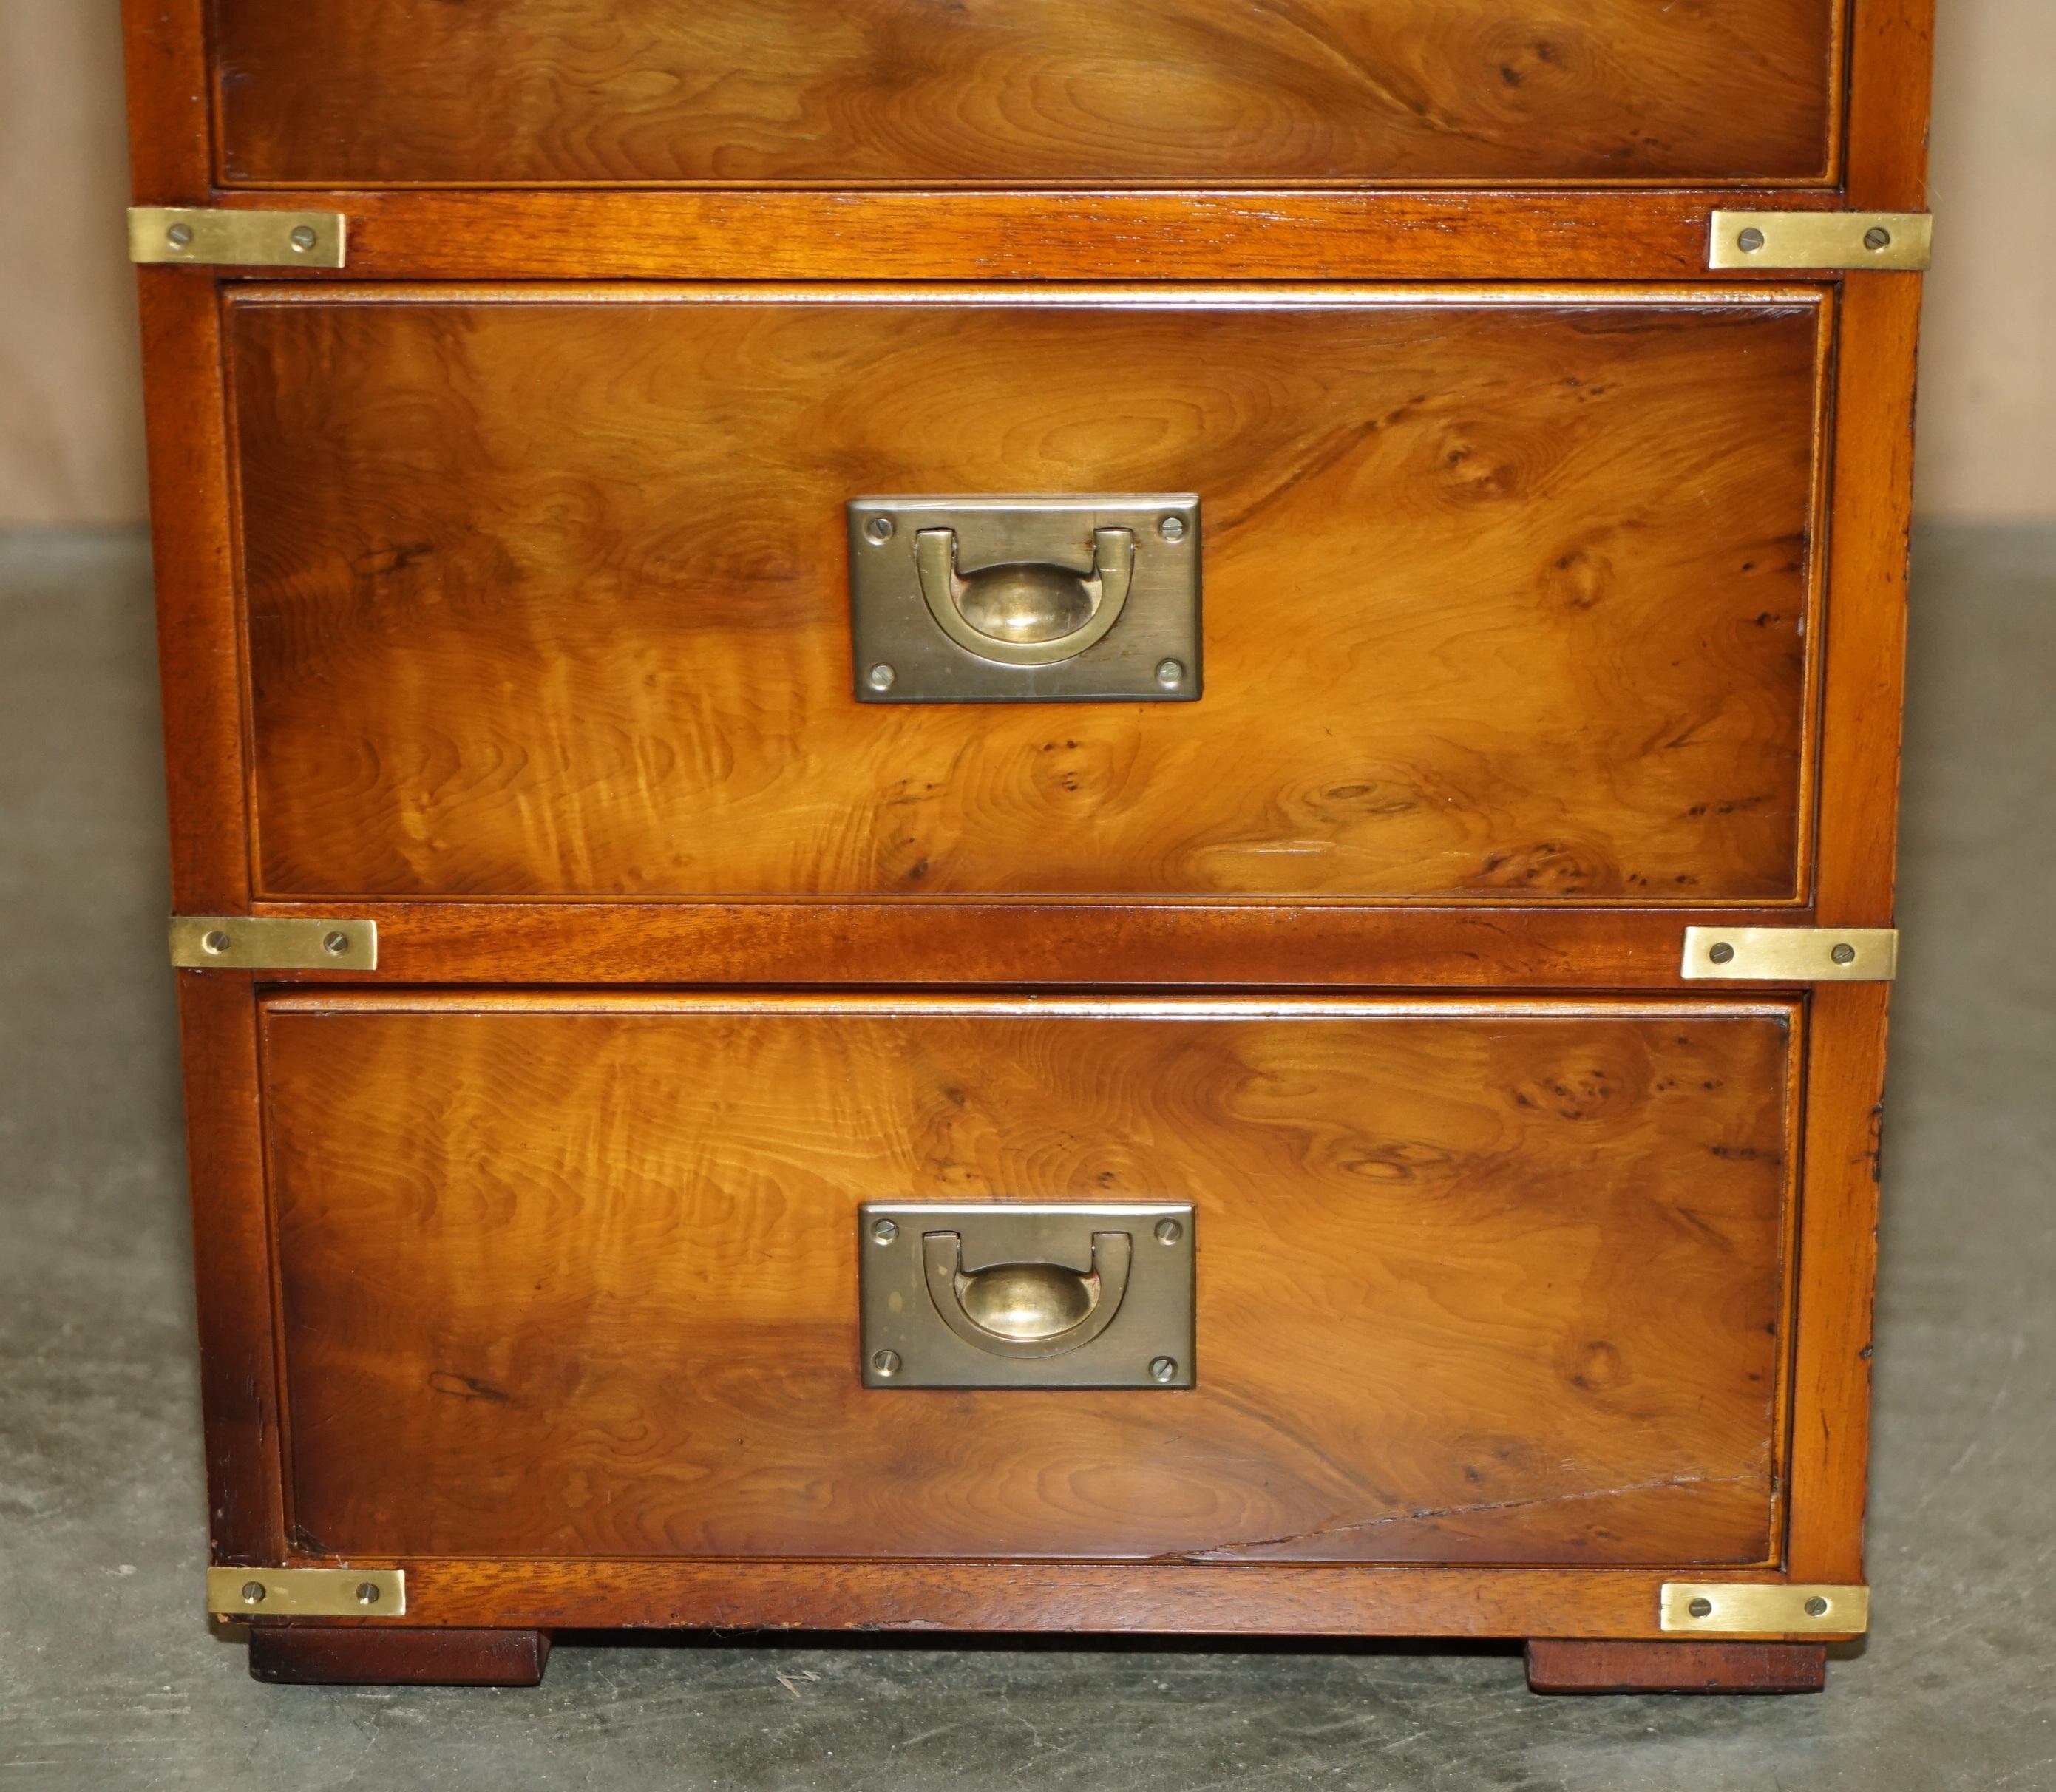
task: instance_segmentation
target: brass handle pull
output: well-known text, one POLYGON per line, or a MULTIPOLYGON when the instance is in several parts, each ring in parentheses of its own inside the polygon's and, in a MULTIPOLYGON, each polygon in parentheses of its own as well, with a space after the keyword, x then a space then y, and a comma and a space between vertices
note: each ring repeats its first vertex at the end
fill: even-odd
POLYGON ((923 1251, 927 1288, 939 1316, 957 1336, 983 1352, 1013 1358, 1052 1357, 1081 1348, 1102 1334, 1117 1313, 1128 1288, 1132 1255, 1131 1237, 1125 1232, 1097 1232, 1092 1234, 1091 1268, 1082 1273, 1059 1263, 1006 1262, 968 1272, 963 1268, 961 1235, 953 1231, 924 1233, 923 1251))
POLYGON ((1104 637, 1117 622, 1129 595, 1135 556, 1134 536, 1125 528, 1103 528, 1093 531, 1094 562, 1085 574, 1047 561, 1011 561, 959 572, 956 531, 948 528, 922 529, 915 536, 915 559, 922 595, 939 627, 957 644, 983 659, 1020 667, 1054 664, 1077 656, 1104 637))

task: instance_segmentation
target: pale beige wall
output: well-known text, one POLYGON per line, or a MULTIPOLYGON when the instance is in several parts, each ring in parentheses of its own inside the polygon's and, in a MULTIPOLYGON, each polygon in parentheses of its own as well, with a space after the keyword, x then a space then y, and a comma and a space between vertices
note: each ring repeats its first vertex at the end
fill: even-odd
MULTIPOLYGON (((122 522, 140 518, 144 507, 131 278, 121 252, 121 212, 125 193, 117 0, 0 0, 0 524, 122 522)), ((2056 0, 1940 0, 1933 189, 1939 240, 1924 350, 1918 502, 1924 515, 1957 518, 2056 518, 2056 0)))
POLYGON ((145 509, 132 275, 126 261, 122 217, 128 188, 117 0, 0 0, 0 524, 131 523, 145 509))
POLYGON ((1938 0, 1937 61, 1929 200, 1936 216, 1935 267, 1928 283, 1923 340, 1916 494, 1919 512, 1930 516, 1980 520, 2056 519, 2056 0, 1938 0))

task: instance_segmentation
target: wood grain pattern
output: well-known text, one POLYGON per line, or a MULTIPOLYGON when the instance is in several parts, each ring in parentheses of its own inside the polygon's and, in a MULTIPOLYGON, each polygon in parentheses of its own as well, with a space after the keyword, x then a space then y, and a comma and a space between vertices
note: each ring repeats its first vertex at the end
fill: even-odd
POLYGON ((1312 893, 1712 900, 1794 897, 1802 815, 1820 296, 1741 303, 1733 294, 1106 295, 651 294, 615 287, 559 299, 489 294, 260 295, 232 304, 263 893, 279 896, 1312 893), (850 695, 842 503, 865 492, 1198 490, 1205 509, 1207 697, 1192 706, 859 706, 850 695))
MULTIPOLYGON (((1659 1638, 1659 1586, 1678 1569, 1237 1564, 809 1561, 559 1558, 409 1558, 409 1612, 399 1627, 467 1625, 861 1630, 915 1633, 954 1631, 1105 1633, 1152 1632, 1197 1636, 1352 1636, 1604 1639, 1659 1638)), ((1722 1570, 1723 1581, 1777 1582, 1771 1570, 1722 1570)))
POLYGON ((488 8, 428 0, 324 0, 284 10, 268 0, 218 0, 215 14, 223 180, 321 185, 962 182, 1034 185, 1413 180, 1825 180, 1833 160, 1840 7, 1833 0, 1726 0, 1719 6, 1658 6, 1641 0, 1307 0, 1250 9, 1198 0, 1113 7, 1085 0, 947 6, 929 0, 504 1, 488 8))
POLYGON ((177 370, 178 378, 148 379, 144 393, 159 663, 171 831, 171 890, 175 907, 186 912, 239 912, 251 900, 250 817, 238 601, 223 386, 222 318, 212 282, 180 278, 188 270, 148 267, 138 269, 142 346, 146 368, 177 370))
POLYGON ((256 1003, 247 975, 185 972, 177 978, 212 1558, 219 1565, 278 1563, 286 1547, 268 1204, 260 1120, 256 1003))
MULTIPOLYGON (((1910 526, 1913 409, 1920 276, 1876 275, 1852 284, 1844 299, 1844 324, 1837 374, 1837 482, 1832 520, 1833 563, 1818 881, 1822 914, 1834 922, 1868 927, 1892 924, 1910 526)), ((1890 985, 1846 985, 1817 991, 1807 1078, 1806 1177, 1792 1469, 1794 1501, 1787 1558, 1797 1578, 1857 1582, 1864 1579, 1863 1525, 1866 1504, 1885 1058, 1890 985)))
MULTIPOLYGON (((1285 1565, 1193 1565, 1174 1563, 627 1560, 533 1557, 505 1560, 409 1559, 408 1626, 497 1623, 574 1627, 857 1629, 914 1633, 955 1631, 1107 1633, 1152 1632, 1199 1636, 1354 1636, 1603 1639, 1658 1638, 1659 1586, 1675 1569, 1285 1565)), ((1738 1581, 1776 1580, 1767 1571, 1734 1569, 1721 1578, 1738 1581)))
POLYGON ((1848 87, 1848 128, 1842 177, 1848 205, 1881 210, 1923 210, 1928 204, 1928 129, 1932 75, 1935 0, 1863 0, 1851 22, 1848 87))
MULTIPOLYGON (((1760 924, 1763 910, 1421 904, 1050 901, 910 899, 880 901, 691 903, 442 901, 378 903, 381 980, 405 983, 925 985, 990 984, 1043 988, 1553 989, 1704 990, 1679 975, 1685 928, 1760 924)), ((264 915, 320 916, 336 905, 263 902, 254 906, 264 915)), ((282 972, 279 982, 358 982, 350 972, 282 972)), ((1794 925, 1812 924, 1813 912, 1804 908, 1773 911, 1794 925)))
POLYGON ((1836 924, 1883 926, 1892 924, 1906 639, 1915 388, 1922 275, 1869 275, 1844 293, 1835 378, 1835 485, 1830 513, 1832 612, 1821 776, 1825 801, 1818 875, 1822 910, 1836 924))
POLYGON ((755 1011, 714 999, 337 996, 271 1000, 265 1044, 296 1547, 359 1558, 441 1555, 1118 1557, 1217 1563, 1291 1561, 1761 1563, 1773 1549, 1792 1032, 1786 1010, 1677 1004, 1618 1014, 1544 1003, 1495 1015, 1402 1004, 1349 1015, 1110 1003, 1089 1016, 793 1003, 755 1011), (1199 1387, 1188 1394, 865 1391, 856 1375, 856 1207, 864 1198, 1193 1198, 1200 1203, 1199 1387))
MULTIPOLYGON (((1156 70, 1089 89, 1050 81, 999 101, 991 64, 965 81, 963 53, 1075 15, 1076 4, 1038 1, 943 19, 927 61, 901 56, 881 83, 846 53, 851 38, 903 20, 885 0, 861 0, 758 82, 664 87, 666 54, 725 26, 774 16, 769 5, 715 10, 637 3, 607 9, 611 44, 568 0, 517 0, 496 8, 321 0, 314 18, 226 0, 222 170, 254 183, 376 164, 399 182, 531 166, 551 181, 677 180, 729 150, 766 170, 835 164, 855 180, 923 180, 939 190, 396 190, 339 194, 353 220, 353 266, 322 298, 350 295, 352 280, 911 279, 1142 281, 1693 279, 1701 277, 1707 211, 1714 203, 1917 208, 1924 203, 1929 0, 1865 0, 1846 28, 1848 100, 1812 85, 1805 57, 1790 53, 1829 6, 1781 0, 1718 8, 1521 0, 1516 14, 1441 3, 1353 7, 1334 1, 1217 20, 1219 37, 1174 72, 1236 109, 1242 133, 1209 140, 1204 109, 1151 116, 1156 70), (1018 167, 1226 184, 1239 170, 1316 189, 1269 192, 940 190, 1005 153, 1018 167), (1580 57, 1465 75, 1462 51, 1478 31, 1550 24, 1580 57), (1667 165, 1707 192, 1419 190, 1496 164, 1508 183, 1566 177, 1603 183, 1652 179, 1667 165), (501 57, 507 40, 541 18, 572 28, 556 50, 501 57), (1402 30, 1406 42, 1350 65, 1321 54, 1402 30), (761 117, 773 92, 843 102, 832 110, 761 117), (413 28, 374 79, 339 79, 413 28), (1328 180, 1415 182, 1415 191, 1318 186, 1328 180), (1397 67, 1430 85, 1370 92, 1397 67), (1773 22, 1753 45, 1728 38, 1737 22, 1773 22), (1659 52, 1614 66, 1609 43, 1659 52), (235 31, 272 59, 236 62, 235 31), (1092 122, 1058 143, 1051 129, 1090 112, 1092 122), (1783 187, 1825 173, 1841 189, 1783 187)), ((437 900, 393 904, 382 978, 1655 987, 1674 975, 1674 928, 1718 911, 1581 906, 1578 893, 1509 894, 1468 908, 1211 900, 1204 904, 907 900, 671 904, 437 900)), ((566 1553, 564 1536, 500 1562, 410 1557, 405 1624, 883 1626, 928 1628, 1516 1636, 1599 1641, 1655 1636, 1659 1568, 1465 1567, 1440 1565, 1514 1535, 1451 1542, 1404 1524, 1423 1568, 1299 1561, 611 1561, 566 1553)), ((1797 759, 1820 757, 1817 846, 1801 783, 1791 888, 1812 896, 1781 911, 1795 921, 1888 922, 1901 652, 1907 431, 1918 277, 1857 275, 1840 283, 1829 634, 1819 742, 1801 741, 1797 759)), ((184 907, 238 911, 251 904, 241 659, 216 283, 207 270, 144 271, 156 548, 164 645, 176 878, 184 907)), ((1787 1568, 1797 1579, 1860 1579, 1875 1222, 1878 1095, 1887 993, 1879 987, 1825 988, 1808 998, 1803 1044, 1806 1198, 1796 1290, 1797 1332, 1782 1414, 1773 1406, 1765 1434, 1790 1451, 1787 1568)), ((231 972, 180 978, 194 1182, 208 1458, 217 1561, 293 1558, 280 1474, 254 997, 249 979, 231 972)), ((150 203, 305 203, 293 194, 212 192, 206 0, 125 0, 137 197, 150 203)), ((611 495, 642 475, 624 449, 595 507, 579 479, 510 424, 492 443, 537 501, 526 537, 573 543, 596 515, 612 529, 623 516, 611 495)), ((338 576, 316 556, 271 594, 279 613, 351 634, 413 622, 391 571, 338 576)), ((1734 1542, 1760 1518, 1738 1493, 1692 1524, 1651 1504, 1596 1549, 1734 1542)), ((366 1403, 418 1394, 377 1379, 417 1314, 322 1343, 366 1403)), ((1099 10, 1086 22, 1097 42, 1144 45, 1203 21, 1198 0, 1099 10)), ((631 1152, 610 1215, 636 1214, 632 1191, 684 1157, 676 1120, 659 1116, 658 1155, 631 1152)), ((449 368, 429 358, 425 440, 473 445, 449 368)), ((370 453, 374 423, 405 437, 411 420, 397 379, 357 443, 310 464, 320 473, 370 453)), ((477 1212, 494 1177, 555 1160, 489 1152, 461 1167, 477 1212)), ((1651 1107, 1647 1161, 1692 1155, 1706 1142, 1651 1107)), ((659 352, 587 372, 627 382, 639 415, 650 377, 681 365, 659 352)), ((607 537, 641 548, 646 564, 669 565, 657 499, 628 513, 644 532, 607 537)), ((323 1004, 377 1019, 354 997, 318 997, 280 1018, 319 1040, 323 1004)), ((1768 311, 1790 306, 1777 275, 1741 277, 1725 290, 1768 311)), ((1468 1186, 1448 1203, 1457 1237, 1495 1236, 1468 1186)), ((596 1434, 580 1444, 603 1460, 634 1459, 635 1435, 596 1434)), ((1351 1215, 1325 1168, 1305 1182, 1306 1201, 1351 1215)), ((1050 1165, 1086 1149, 1046 1129, 1024 1134, 1050 1165)), ((1773 1024, 1796 1003, 1701 1027, 1742 1034, 1773 1024)), ((1639 1025, 1628 1005, 1587 999, 1585 1024, 1639 1025)), ((299 1051, 302 1111, 315 1113, 322 1060, 299 1051)), ((1693 1274, 1713 1276, 1710 1239, 1673 1244, 1693 1274)), ((367 1159, 350 1172, 365 1212, 377 1211, 378 1181, 367 1159)), ((1295 1460, 1288 1491, 1312 1509, 1319 1472, 1295 1460)), ((563 639, 538 636, 567 674, 587 675, 563 639)), ((1003 1141, 983 1141, 950 1161, 1005 1161, 1003 1141)), ((1605 1438, 1597 1422, 1574 1434, 1589 1468, 1605 1438)), ((1688 512, 1659 514, 1671 533, 1711 535, 1688 512)), ((773 1098, 716 1081, 741 1114, 773 1098)), ((1623 1398, 1551 1387, 1552 1399, 1593 1405, 1623 1398)), ((1301 1097, 1302 1133, 1319 1141, 1319 1099, 1301 1097)), ((496 563, 473 544, 467 564, 485 589, 496 563)), ((1544 1150, 1528 1198, 1568 1161, 1544 1150)), ((1015 1012, 1025 1004, 994 999, 1010 1027, 1054 1024, 1015 1012)), ((460 330, 441 340, 461 367, 474 348, 460 330)), ((1705 1092, 1706 1117, 1730 1111, 1733 1091, 1705 1092)), ((1441 1288, 1458 1266, 1430 1266, 1419 1284, 1441 1288)), ((352 552, 405 545, 370 530, 352 552)), ((313 1434, 339 1466, 347 1439, 313 1434)), ((512 1137, 536 1138, 542 1122, 528 1113, 512 1137)), ((1572 1505, 1543 1491, 1574 1536, 1572 1505)), ((530 591, 512 582, 513 610, 525 617, 530 591)), ((422 1205, 421 1158, 405 1185, 422 1205)), ((488 1319, 474 1307, 465 1323, 484 1338, 488 1319)), ((553 1058, 550 1074, 575 1083, 578 1073, 553 1058)))
MULTIPOLYGON (((207 204, 213 183, 208 97, 210 86, 205 17, 208 0, 121 0, 131 176, 137 202, 164 204, 207 204)), ((170 383, 171 369, 159 365, 150 370, 160 383, 170 383)))
MULTIPOLYGON (((1813 189, 1510 191, 1062 192, 566 188, 352 192, 325 197, 349 218, 349 267, 299 276, 313 284, 374 280, 588 280, 596 278, 695 280, 1694 280, 1705 277, 1711 212, 1718 207, 1833 209, 1839 195, 1813 189)), ((218 202, 237 210, 293 209, 307 202, 298 193, 223 192, 218 202)), ((1723 275, 1741 289, 1789 283, 1790 270, 1723 275)))

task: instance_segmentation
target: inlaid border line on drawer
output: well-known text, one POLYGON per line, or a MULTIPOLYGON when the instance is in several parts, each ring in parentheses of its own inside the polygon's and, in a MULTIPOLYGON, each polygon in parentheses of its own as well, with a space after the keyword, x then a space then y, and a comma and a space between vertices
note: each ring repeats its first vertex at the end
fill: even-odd
MULTIPOLYGON (((1051 996, 1010 991, 714 990, 555 991, 533 988, 479 991, 411 988, 274 992, 262 1004, 265 1015, 335 1011, 340 1002, 353 1011, 388 1013, 631 1014, 882 1016, 1262 1021, 1435 1018, 1534 1019, 1599 1013, 1616 1019, 1793 1018, 1797 1009, 1792 997, 1677 997, 1603 991, 1452 999, 1429 995, 1312 997, 1292 994, 1259 995, 1105 992, 1051 996)), ((1797 1086, 1797 1046, 1791 1082, 1797 1086)))

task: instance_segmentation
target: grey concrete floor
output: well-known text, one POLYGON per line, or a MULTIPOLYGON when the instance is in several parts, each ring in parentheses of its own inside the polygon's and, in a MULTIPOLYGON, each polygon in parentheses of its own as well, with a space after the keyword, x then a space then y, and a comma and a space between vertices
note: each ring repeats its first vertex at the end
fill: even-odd
POLYGON ((1919 551, 1901 922, 1908 931, 1890 1094, 1872 1543, 1876 1628, 1818 1699, 1533 1699, 1511 1648, 1050 1647, 1011 1642, 572 1640, 536 1692, 262 1688, 199 1615, 204 1533, 169 975, 146 551, 135 536, 0 536, 0 1788, 1215 1788, 1830 1789, 2056 1788, 2051 1513, 2056 1128, 2056 531, 1930 533, 1919 551))

